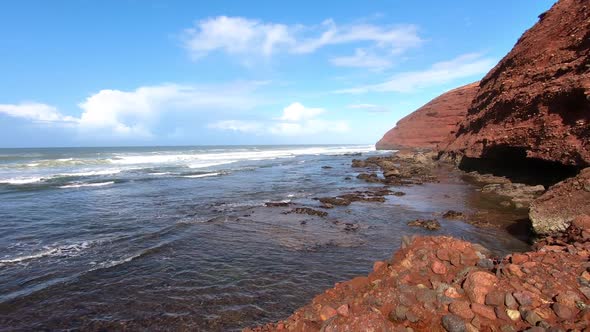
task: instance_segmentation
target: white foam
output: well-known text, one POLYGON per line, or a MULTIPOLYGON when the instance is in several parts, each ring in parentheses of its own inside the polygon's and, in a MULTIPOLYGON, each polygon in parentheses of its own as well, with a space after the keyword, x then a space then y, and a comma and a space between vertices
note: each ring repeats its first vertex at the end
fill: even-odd
POLYGON ((112 181, 107 181, 109 182, 91 183, 74 183, 66 185, 61 186, 58 188, 66 189, 71 188, 90 187, 100 187, 114 184, 116 182, 112 181))
POLYGON ((0 179, 0 183, 6 184, 17 185, 29 184, 43 181, 45 179, 42 177, 17 177, 19 178, 0 179))
POLYGON ((57 176, 66 177, 79 177, 88 176, 107 175, 111 175, 120 173, 123 170, 119 169, 106 169, 104 170, 89 171, 79 172, 57 174, 57 176))
POLYGON ((47 246, 42 250, 35 253, 0 260, 0 264, 4 265, 7 264, 14 264, 49 256, 74 256, 79 252, 89 247, 92 243, 85 241, 80 243, 54 246, 55 247, 47 246))
POLYGON ((193 175, 187 175, 182 177, 189 178, 201 178, 206 177, 217 176, 221 174, 218 172, 214 172, 216 173, 209 173, 193 175))

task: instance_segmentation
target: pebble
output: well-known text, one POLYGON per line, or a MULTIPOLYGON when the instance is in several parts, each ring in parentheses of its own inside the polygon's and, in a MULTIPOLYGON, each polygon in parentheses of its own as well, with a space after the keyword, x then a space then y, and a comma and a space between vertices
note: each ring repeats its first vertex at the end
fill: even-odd
POLYGON ((508 316, 512 321, 516 321, 520 320, 521 316, 520 312, 518 310, 510 309, 506 309, 506 313, 508 316))
POLYGON ((496 319, 496 315, 494 310, 492 307, 477 303, 472 303, 471 308, 474 313, 485 318, 490 320, 494 320, 496 319))
POLYGON ((574 312, 572 309, 565 305, 560 303, 555 303, 551 306, 556 315, 560 318, 565 320, 569 320, 573 318, 574 316, 574 312))
POLYGON ((464 301, 455 301, 449 305, 449 311, 454 314, 464 319, 468 319, 468 320, 472 319, 475 315, 473 311, 470 308, 470 306, 468 302, 464 301))
POLYGON ((542 321, 542 319, 538 314, 533 311, 529 310, 525 310, 527 311, 524 311, 523 317, 527 323, 528 322, 530 325, 535 326, 536 326, 538 322, 542 321))
POLYGON ((447 272, 447 268, 445 264, 435 259, 432 265, 432 271, 437 274, 441 275, 445 275, 447 272))
POLYGON ((522 306, 531 306, 532 304, 532 299, 528 292, 514 292, 513 295, 517 302, 522 306))
POLYGON ((448 314, 442 317, 442 324, 446 331, 451 332, 467 332, 466 325, 465 327, 465 322, 459 317, 455 315, 451 314, 448 314))
POLYGON ((517 307, 517 303, 515 299, 511 293, 506 293, 505 297, 504 302, 506 306, 507 307, 511 309, 516 309, 517 307))
POLYGON ((481 271, 475 271, 468 275, 463 287, 466 293, 472 302, 480 304, 484 304, 486 295, 494 286, 498 280, 496 276, 490 273, 481 271))
POLYGON ((349 306, 348 304, 344 304, 339 307, 338 306, 337 313, 340 315, 344 317, 348 317, 349 315, 349 306))
POLYGON ((485 302, 486 305, 500 306, 504 303, 505 297, 506 296, 502 293, 497 291, 492 291, 486 295, 485 302))

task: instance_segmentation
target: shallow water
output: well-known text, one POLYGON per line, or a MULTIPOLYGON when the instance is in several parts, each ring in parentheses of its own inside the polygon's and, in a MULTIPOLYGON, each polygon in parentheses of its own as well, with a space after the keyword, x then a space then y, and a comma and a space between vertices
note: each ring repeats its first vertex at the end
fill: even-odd
POLYGON ((347 207, 331 209, 327 218, 282 213, 286 208, 264 208, 264 202, 290 200, 298 204, 317 205, 313 197, 335 195, 379 185, 371 185, 355 179, 358 170, 350 168, 351 152, 363 152, 363 157, 379 153, 366 146, 292 146, 288 147, 214 147, 0 150, 0 326, 0 330, 71 329, 231 330, 284 318, 315 295, 339 281, 367 273, 375 260, 388 258, 399 247, 402 235, 452 235, 481 243, 498 254, 529 249, 525 239, 512 231, 513 222, 523 215, 518 211, 500 210, 457 175, 442 169, 443 183, 399 188, 407 196, 389 197, 386 203, 355 203, 347 207), (459 221, 441 220, 442 230, 433 232, 407 226, 406 221, 417 218, 432 218, 449 209, 464 211, 483 210, 503 224, 499 228, 481 229, 459 221), (347 222, 360 226, 357 231, 346 231, 342 225, 347 222))

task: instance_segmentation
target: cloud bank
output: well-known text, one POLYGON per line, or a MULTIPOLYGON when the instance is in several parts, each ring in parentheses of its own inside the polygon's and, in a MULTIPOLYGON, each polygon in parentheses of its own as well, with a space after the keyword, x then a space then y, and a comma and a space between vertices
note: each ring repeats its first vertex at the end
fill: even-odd
POLYGON ((491 58, 485 57, 480 53, 471 53, 462 55, 450 60, 435 63, 425 70, 404 72, 396 74, 389 79, 381 83, 374 84, 355 87, 335 91, 338 93, 343 93, 358 94, 372 92, 397 92, 402 93, 413 92, 419 89, 448 83, 458 79, 464 78, 476 75, 482 75, 486 73, 495 65, 497 61, 491 58))
POLYGON ((348 123, 340 120, 332 121, 319 118, 319 116, 326 111, 322 108, 308 108, 298 102, 294 102, 283 109, 282 116, 266 121, 253 121, 227 120, 215 122, 208 125, 209 128, 261 135, 269 134, 283 136, 291 136, 310 135, 324 133, 344 133, 350 130, 348 123))
POLYGON ((380 68, 389 67, 390 61, 385 58, 398 55, 410 49, 421 45, 423 41, 418 35, 418 26, 408 24, 391 26, 380 26, 372 24, 358 24, 340 25, 330 19, 326 20, 320 24, 309 26, 298 24, 288 24, 268 22, 242 17, 219 16, 196 21, 193 27, 184 30, 181 37, 183 45, 194 59, 199 59, 208 55, 213 52, 224 52, 228 54, 244 56, 261 56, 267 58, 277 53, 296 54, 308 54, 313 53, 322 48, 335 45, 362 43, 373 50, 377 50, 383 54, 379 57, 368 53, 366 49, 358 48, 354 55, 346 57, 335 57, 331 61, 335 66, 380 68))

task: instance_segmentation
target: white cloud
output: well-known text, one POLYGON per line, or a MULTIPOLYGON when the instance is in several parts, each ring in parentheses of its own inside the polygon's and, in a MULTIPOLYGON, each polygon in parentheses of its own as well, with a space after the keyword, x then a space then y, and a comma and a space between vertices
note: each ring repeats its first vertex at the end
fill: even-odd
POLYGON ((209 128, 236 131, 245 133, 264 134, 268 134, 284 136, 292 136, 311 135, 321 133, 343 133, 350 130, 348 122, 339 120, 335 121, 325 120, 317 117, 326 111, 321 108, 308 108, 297 101, 284 108, 282 116, 268 121, 254 121, 226 120, 213 123, 208 125, 209 128))
POLYGON ((335 57, 329 60, 334 66, 349 67, 366 68, 375 69, 384 69, 389 67, 392 65, 391 61, 384 57, 383 57, 368 53, 368 52, 362 49, 356 49, 355 54, 351 56, 335 57))
POLYGON ((418 89, 448 83, 460 78, 464 78, 476 75, 482 75, 486 73, 496 64, 496 60, 486 57, 479 53, 469 53, 457 57, 448 61, 439 62, 434 64, 428 69, 421 71, 404 72, 395 75, 385 82, 336 91, 338 93, 355 93, 380 92, 412 92, 418 89))
POLYGON ((290 28, 283 24, 265 23, 255 20, 239 17, 235 17, 219 16, 219 17, 205 19, 196 23, 196 27, 185 30, 183 38, 185 43, 185 47, 191 51, 192 55, 196 58, 203 56, 212 51, 220 49, 232 54, 259 53, 269 57, 278 47, 294 43, 289 31, 290 28))
POLYGON ((176 112, 192 113, 197 112, 240 110, 247 110, 253 108, 259 103, 253 93, 256 88, 265 82, 241 82, 229 85, 207 86, 191 86, 172 84, 166 84, 140 87, 131 91, 104 89, 90 96, 78 105, 81 111, 80 117, 65 116, 52 106, 38 103, 24 103, 16 105, 0 104, 0 113, 13 117, 22 118, 35 122, 41 122, 53 125, 68 125, 76 128, 82 133, 91 133, 99 135, 112 136, 151 137, 153 129, 163 113, 176 112))
POLYGON ((332 20, 325 20, 321 26, 325 29, 320 35, 304 39, 298 42, 292 50, 296 53, 311 53, 324 46, 350 43, 361 42, 373 42, 378 47, 390 50, 391 54, 398 54, 410 48, 418 46, 422 43, 422 39, 418 35, 416 25, 401 25, 390 27, 382 27, 370 24, 358 24, 343 26, 339 26, 332 20))
POLYGON ((296 54, 312 53, 321 48, 331 45, 359 43, 370 43, 374 47, 381 49, 392 55, 400 54, 410 48, 419 46, 423 40, 418 36, 417 27, 413 25, 388 26, 384 27, 371 24, 356 24, 340 26, 332 20, 327 20, 317 26, 290 25, 266 22, 242 17, 234 17, 220 16, 197 21, 194 27, 185 30, 182 36, 184 46, 194 58, 199 58, 218 50, 237 55, 256 55, 269 56, 275 53, 282 52, 296 54))
POLYGON ((80 120, 80 127, 90 129, 111 128, 115 134, 150 136, 149 129, 163 112, 182 111, 195 111, 225 109, 246 109, 252 107, 255 102, 242 91, 220 87, 215 88, 207 87, 184 86, 173 84, 140 87, 132 91, 110 90, 102 90, 86 99, 79 106, 83 111, 80 120))
POLYGON ((384 106, 373 104, 363 103, 365 104, 352 104, 347 106, 347 108, 352 109, 358 109, 366 111, 372 113, 384 113, 391 112, 389 111, 391 110, 384 106))
POLYGON ((325 110, 321 108, 308 108, 304 107, 301 103, 295 102, 284 108, 283 113, 279 120, 291 122, 296 122, 309 119, 314 118, 323 113, 325 110))
POLYGON ((0 113, 13 117, 29 120, 34 122, 51 123, 74 123, 78 121, 75 118, 61 114, 55 107, 42 103, 26 102, 25 103, 15 104, 0 104, 0 113))
POLYGON ((219 121, 215 123, 209 124, 208 127, 214 129, 227 130, 239 132, 250 133, 257 133, 261 132, 264 128, 263 124, 259 122, 253 121, 229 120, 222 120, 224 121, 219 121))

